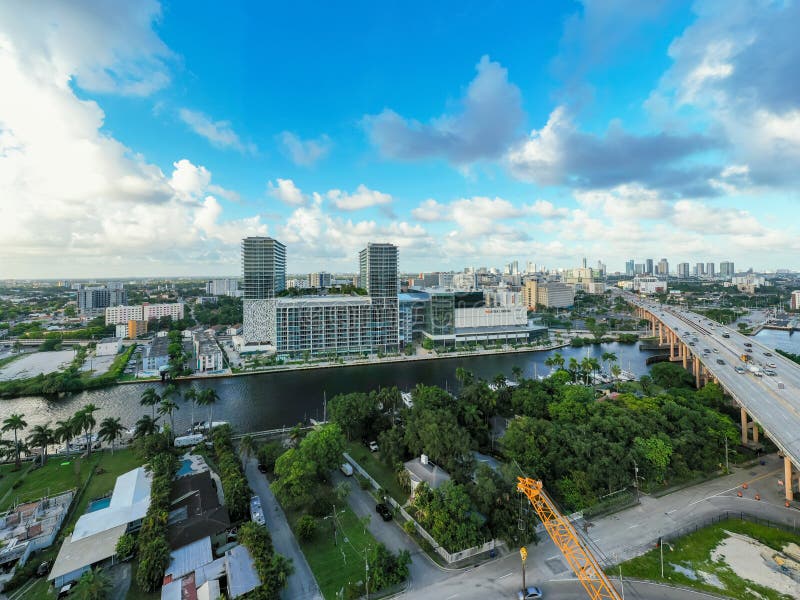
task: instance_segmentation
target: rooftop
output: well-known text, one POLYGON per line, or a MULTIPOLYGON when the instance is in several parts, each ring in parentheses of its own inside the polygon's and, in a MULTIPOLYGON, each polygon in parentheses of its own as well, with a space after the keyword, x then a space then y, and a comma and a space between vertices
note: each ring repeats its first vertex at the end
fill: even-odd
POLYGON ((48 576, 48 581, 112 557, 116 552, 116 545, 120 537, 126 533, 127 524, 121 524, 89 537, 76 540, 73 535, 66 538, 59 552, 53 567, 48 576))
POLYGON ((369 296, 355 296, 332 294, 334 295, 317 296, 281 297, 276 299, 277 305, 293 305, 316 304, 331 304, 331 305, 344 303, 361 304, 368 304, 372 301, 369 296))
POLYGON ((227 569, 229 594, 231 598, 236 598, 251 591, 260 585, 260 579, 255 569, 254 562, 247 549, 243 545, 238 545, 227 552, 225 557, 227 569))
POLYGON ((404 463, 405 467, 409 472, 412 479, 419 483, 424 482, 428 484, 432 489, 435 489, 447 481, 451 479, 449 474, 445 470, 428 460, 426 465, 422 463, 420 456, 404 463))
POLYGON ((211 541, 209 536, 174 550, 170 555, 170 562, 164 574, 164 578, 165 584, 181 578, 185 575, 191 573, 209 563, 213 560, 211 541))

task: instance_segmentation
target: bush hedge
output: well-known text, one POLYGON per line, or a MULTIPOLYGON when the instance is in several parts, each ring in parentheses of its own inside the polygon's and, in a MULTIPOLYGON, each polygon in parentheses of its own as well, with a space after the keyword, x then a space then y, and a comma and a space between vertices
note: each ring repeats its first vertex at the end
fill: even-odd
POLYGON ((247 549, 253 559, 261 583, 262 584, 244 596, 249 600, 277 600, 280 596, 280 592, 286 585, 289 576, 293 571, 291 561, 279 554, 275 553, 269 533, 264 527, 252 522, 248 522, 239 527, 238 540, 247 549))
POLYGON ((213 443, 221 478, 225 500, 232 522, 239 522, 249 519, 250 498, 252 493, 243 472, 241 462, 234 449, 231 439, 232 430, 229 425, 213 428, 212 435, 213 443))

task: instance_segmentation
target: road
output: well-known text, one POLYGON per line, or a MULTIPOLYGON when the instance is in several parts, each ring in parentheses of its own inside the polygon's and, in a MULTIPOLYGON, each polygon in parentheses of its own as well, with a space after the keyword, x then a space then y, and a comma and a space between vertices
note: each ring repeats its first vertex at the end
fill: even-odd
POLYGON ((282 591, 281 596, 284 600, 322 600, 322 596, 312 572, 290 528, 282 510, 270 489, 265 476, 258 471, 256 458, 251 457, 245 463, 245 473, 249 484, 254 493, 260 497, 266 522, 266 526, 271 535, 275 550, 280 554, 292 560, 294 571, 289 578, 287 587, 282 591))
POLYGON ((395 520, 385 523, 375 510, 376 502, 369 492, 361 489, 355 480, 336 471, 333 477, 334 484, 344 481, 350 484, 350 492, 348 496, 348 502, 351 508, 359 518, 366 516, 370 517, 368 529, 377 540, 387 546, 391 551, 408 550, 411 555, 412 562, 410 566, 410 583, 407 590, 412 592, 432 584, 440 580, 445 572, 428 557, 420 548, 399 526, 395 520))
POLYGON ((652 313, 677 335, 685 343, 694 343, 691 349, 711 374, 716 377, 724 388, 765 430, 770 438, 783 453, 790 457, 795 466, 800 467, 800 366, 776 353, 774 349, 763 346, 754 339, 689 311, 663 305, 625 293, 626 300, 652 313), (738 374, 734 368, 745 364, 740 360, 742 355, 750 356, 753 364, 763 367, 774 363, 775 376, 757 377, 748 372, 738 374))

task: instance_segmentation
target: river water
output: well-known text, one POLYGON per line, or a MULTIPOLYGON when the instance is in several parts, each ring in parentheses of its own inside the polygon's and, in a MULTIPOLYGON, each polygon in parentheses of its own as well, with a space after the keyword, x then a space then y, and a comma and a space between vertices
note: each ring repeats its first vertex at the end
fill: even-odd
MULTIPOLYGON (((491 379, 501 372, 512 379, 512 367, 519 366, 527 377, 547 374, 550 370, 543 363, 553 351, 481 356, 299 371, 292 371, 196 381, 197 387, 213 387, 221 399, 213 406, 213 420, 228 420, 238 432, 257 431, 292 425, 309 418, 322 419, 324 395, 329 399, 340 393, 396 386, 402 390, 409 390, 419 383, 442 386, 451 389, 456 385, 455 368, 462 367, 485 379, 491 379)), ((120 417, 125 427, 131 427, 142 414, 150 413, 151 408, 139 406, 139 399, 144 389, 154 385, 160 389, 161 384, 144 383, 123 385, 84 392, 55 401, 34 397, 0 400, 0 417, 13 413, 23 413, 29 426, 69 418, 86 403, 94 403, 99 409, 95 415, 98 422, 106 416, 120 417)), ((627 345, 612 343, 578 348, 565 347, 559 350, 568 362, 572 356, 579 360, 588 355, 600 359, 603 352, 614 352, 622 368, 640 376, 648 371, 645 360, 652 352, 640 351, 638 344, 627 345)), ((191 420, 191 404, 178 399, 180 409, 175 415, 176 430, 185 431, 191 420)), ((194 418, 199 421, 208 418, 207 408, 196 408, 194 418)), ((185 390, 192 383, 183 381, 178 388, 185 390)))

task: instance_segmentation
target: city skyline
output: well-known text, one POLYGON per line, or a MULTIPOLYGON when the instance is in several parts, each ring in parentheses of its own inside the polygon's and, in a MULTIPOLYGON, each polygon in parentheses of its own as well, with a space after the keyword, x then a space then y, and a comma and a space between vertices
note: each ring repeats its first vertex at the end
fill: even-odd
POLYGON ((0 278, 83 278, 233 275, 238 272, 240 239, 250 236, 272 236, 292 248, 286 272, 351 271, 353 255, 370 240, 397 244, 406 272, 459 270, 465 266, 531 262, 568 268, 590 255, 623 273, 630 257, 672 257, 669 264, 732 261, 741 270, 800 269, 800 226, 789 218, 799 197, 800 103, 791 83, 800 66, 800 55, 787 43, 800 16, 799 3, 647 3, 516 5, 498 11, 479 3, 441 3, 420 14, 404 5, 330 7, 325 5, 261 6, 234 3, 224 11, 173 2, 146 1, 117 6, 86 0, 80 2, 6 3, 0 7, 0 78, 8 84, 0 102, 0 278))

